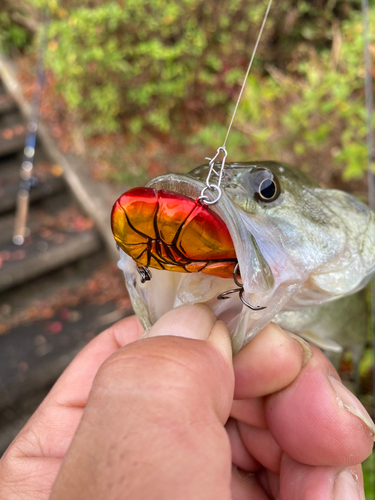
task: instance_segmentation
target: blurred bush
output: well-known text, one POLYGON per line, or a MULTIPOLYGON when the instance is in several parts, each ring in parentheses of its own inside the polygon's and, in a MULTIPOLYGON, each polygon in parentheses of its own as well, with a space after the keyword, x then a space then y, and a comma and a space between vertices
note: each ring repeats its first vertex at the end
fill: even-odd
POLYGON ((29 27, 27 27, 21 23, 16 19, 20 15, 16 5, 18 0, 15 0, 13 5, 7 0, 3 0, 0 6, 0 50, 4 53, 9 54, 11 48, 15 48, 21 50, 31 43, 32 37, 29 27))
POLYGON ((86 2, 62 2, 67 9, 65 17, 52 21, 50 32, 52 39, 48 61, 59 80, 59 87, 71 109, 79 109, 87 123, 87 133, 117 131, 122 128, 137 133, 144 128, 164 132, 175 130, 186 132, 191 130, 196 124, 225 111, 237 89, 239 79, 242 74, 241 70, 247 63, 249 48, 254 37, 254 28, 259 26, 264 10, 264 4, 250 0, 232 0, 228 2, 217 2, 213 0, 182 0, 178 2, 169 0, 129 0, 125 2, 107 1, 94 3, 86 2))
MULTIPOLYGON (((302 42, 295 46, 292 58, 284 71, 277 64, 266 64, 265 68, 269 75, 250 75, 248 80, 243 102, 240 106, 230 146, 242 151, 242 157, 248 156, 249 138, 253 144, 254 156, 258 157, 279 159, 288 150, 285 161, 298 159, 298 164, 307 170, 315 166, 320 169, 325 169, 328 174, 332 171, 332 165, 343 166, 343 177, 346 181, 362 178, 367 166, 366 129, 364 89, 365 70, 363 61, 362 12, 352 11, 346 20, 339 22, 335 18, 327 34, 328 44, 318 50, 312 45, 302 42)), ((227 127, 220 124, 213 124, 200 131, 194 142, 204 142, 212 148, 225 133, 227 127)), ((372 31, 371 53, 375 55, 375 32, 372 31)), ((371 25, 375 26, 375 9, 371 13, 371 25)))
MULTIPOLYGON (((63 95, 68 107, 84 126, 86 136, 116 132, 126 133, 128 138, 148 134, 160 136, 173 135, 179 140, 215 148, 222 143, 229 116, 240 87, 265 9, 267 1, 249 0, 25 0, 19 4, 8 1, 7 8, 3 9, 3 34, 0 43, 4 46, 12 41, 18 46, 24 45, 23 28, 12 21, 15 10, 21 18, 26 8, 37 23, 44 11, 48 11, 51 18, 47 62, 57 79, 56 90, 63 95)), ((236 122, 236 129, 230 138, 232 155, 257 158, 284 157, 279 151, 293 151, 285 158, 303 164, 312 156, 345 165, 345 178, 360 177, 366 164, 362 46, 360 0, 278 0, 273 7, 236 122)))

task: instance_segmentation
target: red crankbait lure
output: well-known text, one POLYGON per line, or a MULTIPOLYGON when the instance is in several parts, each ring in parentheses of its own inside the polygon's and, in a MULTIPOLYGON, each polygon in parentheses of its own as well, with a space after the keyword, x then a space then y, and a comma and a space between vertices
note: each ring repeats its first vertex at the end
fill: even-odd
POLYGON ((111 217, 112 230, 116 241, 120 248, 134 260, 139 267, 147 267, 187 273, 199 272, 224 278, 233 278, 233 274, 237 261, 232 239, 224 222, 217 214, 199 202, 177 193, 149 188, 136 188, 128 191, 119 197, 113 207, 111 217))

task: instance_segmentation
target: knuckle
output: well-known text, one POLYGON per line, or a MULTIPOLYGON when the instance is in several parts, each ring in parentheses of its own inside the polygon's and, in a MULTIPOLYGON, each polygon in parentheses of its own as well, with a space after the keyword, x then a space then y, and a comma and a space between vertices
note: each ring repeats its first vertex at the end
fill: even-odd
POLYGON ((207 364, 206 355, 206 347, 202 341, 190 341, 186 339, 176 338, 171 339, 153 338, 143 341, 135 342, 118 351, 105 361, 99 370, 94 383, 96 387, 105 387, 109 390, 139 392, 141 389, 144 393, 151 392, 158 395, 175 393, 187 395, 193 391, 202 391, 206 386, 207 372, 205 368, 207 364), (195 344, 199 342, 199 347, 195 344))

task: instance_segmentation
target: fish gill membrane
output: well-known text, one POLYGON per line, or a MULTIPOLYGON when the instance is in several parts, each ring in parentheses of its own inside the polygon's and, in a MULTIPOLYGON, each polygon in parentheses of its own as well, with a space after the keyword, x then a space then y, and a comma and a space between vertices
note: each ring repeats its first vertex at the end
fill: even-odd
MULTIPOLYGON (((141 283, 136 262, 120 248, 119 266, 124 272, 126 283, 134 309, 144 328, 148 328, 170 309, 186 304, 203 303, 210 307, 218 318, 226 323, 231 334, 233 350, 235 354, 272 320, 285 329, 301 336, 338 357, 344 348, 350 349, 358 362, 367 334, 367 315, 365 302, 359 291, 369 282, 375 270, 375 214, 364 204, 346 192, 322 188, 301 171, 287 165, 271 161, 226 164, 221 186, 222 195, 219 201, 208 207, 223 220, 231 236, 239 265, 245 300, 255 306, 266 307, 258 312, 245 307, 234 292, 225 300, 217 300, 219 294, 235 287, 233 280, 200 272, 177 272, 151 268, 152 280, 141 283)), ((185 175, 175 174, 162 175, 149 182, 146 187, 175 193, 196 200, 205 184, 209 166, 201 165, 185 175)), ((121 243, 115 229, 113 210, 112 225, 117 242, 121 243)), ((121 213, 116 221, 116 227, 121 227, 121 213)))

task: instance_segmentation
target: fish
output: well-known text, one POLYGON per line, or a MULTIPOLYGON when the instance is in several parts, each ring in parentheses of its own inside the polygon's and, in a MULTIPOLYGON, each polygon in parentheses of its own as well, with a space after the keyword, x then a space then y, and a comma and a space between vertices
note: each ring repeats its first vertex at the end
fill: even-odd
MULTIPOLYGON (((354 196, 344 191, 323 188, 302 171, 286 164, 273 161, 225 163, 219 201, 209 205, 200 198, 209 170, 209 164, 204 164, 183 175, 171 173, 156 177, 143 188, 136 188, 121 195, 113 206, 111 218, 112 230, 120 252, 119 266, 123 271, 133 307, 144 328, 149 328, 170 309, 186 304, 203 303, 212 309, 218 319, 225 322, 231 335, 233 351, 237 352, 252 339, 271 321, 308 340, 335 356, 339 356, 343 349, 349 349, 359 357, 367 336, 367 313, 362 291, 375 272, 375 213, 354 196)), ((207 189, 204 193, 212 200, 216 194, 207 189)))

